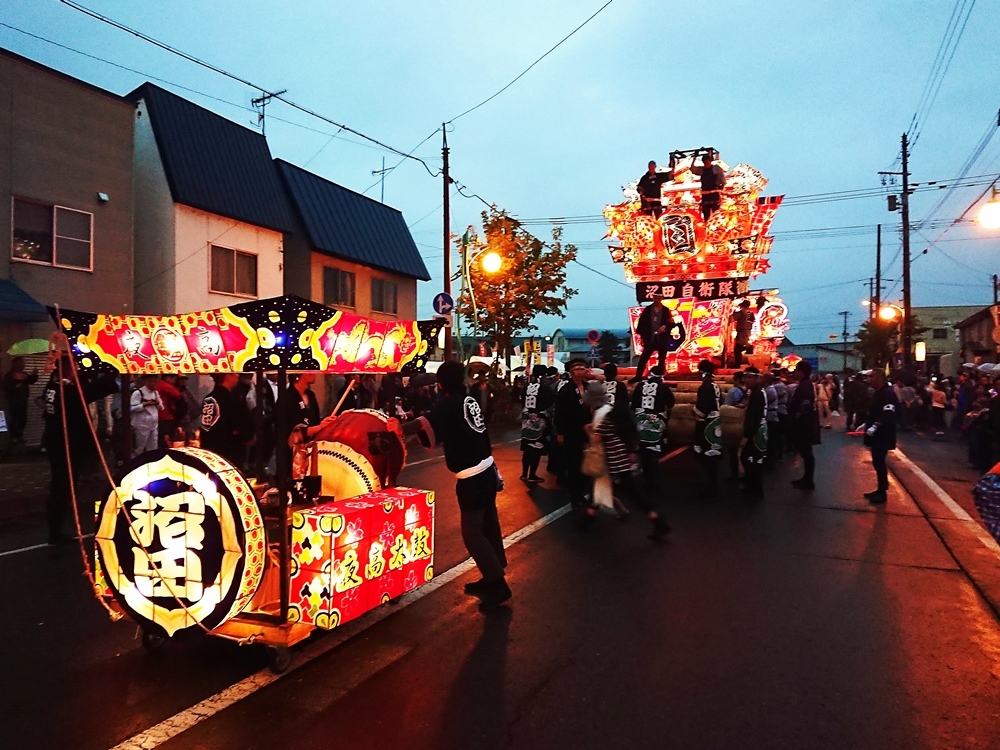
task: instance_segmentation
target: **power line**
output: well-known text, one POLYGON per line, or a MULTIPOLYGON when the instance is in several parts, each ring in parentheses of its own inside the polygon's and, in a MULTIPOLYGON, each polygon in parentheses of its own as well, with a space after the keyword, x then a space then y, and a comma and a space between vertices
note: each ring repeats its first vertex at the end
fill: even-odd
POLYGON ((934 61, 928 78, 907 132, 911 148, 917 144, 926 120, 936 100, 976 2, 976 0, 956 0, 956 2, 934 61))
POLYGON ((102 22, 133 35, 168 52, 237 82, 259 91, 266 95, 279 100, 292 108, 335 126, 341 130, 351 133, 381 147, 406 159, 411 159, 421 164, 433 178, 438 176, 423 159, 399 150, 383 142, 295 102, 280 93, 271 91, 266 87, 257 84, 189 54, 83 6, 71 0, 58 0, 62 3, 75 10, 102 22))
MULTIPOLYGON (((0 21, 0 26, 29 37, 73 53, 169 86, 248 112, 255 112, 252 107, 215 96, 207 93, 149 73, 106 59, 11 25, 0 21)), ((385 150, 380 147, 339 136, 340 129, 332 135, 327 131, 321 130, 290 120, 273 115, 267 115, 270 120, 278 121, 304 130, 326 136, 357 146, 381 151, 385 150)))
POLYGON ((447 122, 451 123, 483 106, 497 97, 509 88, 533 68, 565 42, 579 31, 611 4, 614 0, 607 0, 600 8, 536 60, 512 80, 496 92, 484 100, 451 119, 447 122))

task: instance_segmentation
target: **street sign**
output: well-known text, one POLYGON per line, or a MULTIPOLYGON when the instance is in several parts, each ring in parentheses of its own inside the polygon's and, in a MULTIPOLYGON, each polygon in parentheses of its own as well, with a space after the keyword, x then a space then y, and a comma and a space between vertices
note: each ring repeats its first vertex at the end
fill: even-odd
POLYGON ((589 358, 592 359, 599 359, 599 349, 595 346, 590 347, 589 358))
POLYGON ((435 312, 440 315, 446 315, 451 313, 454 308, 454 300, 452 296, 444 291, 434 297, 432 305, 435 312))
POLYGON ((453 316, 450 314, 434 314, 433 319, 442 321, 443 328, 451 328, 453 324, 453 316))
POLYGON ((601 336, 600 332, 595 329, 591 329, 587 334, 586 338, 587 342, 593 346, 599 343, 601 336))
POLYGON ((547 366, 551 367, 554 366, 555 356, 555 346, 550 344, 546 346, 547 354, 547 366))

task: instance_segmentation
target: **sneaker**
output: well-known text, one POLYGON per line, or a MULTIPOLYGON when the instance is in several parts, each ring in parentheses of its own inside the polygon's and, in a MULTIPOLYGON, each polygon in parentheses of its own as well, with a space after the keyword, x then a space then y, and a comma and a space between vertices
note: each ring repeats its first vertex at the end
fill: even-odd
POLYGON ((499 579, 485 584, 477 595, 480 599, 479 608, 481 611, 485 611, 498 608, 511 599, 512 593, 504 577, 499 579))
POLYGON ((815 485, 813 481, 808 481, 804 479, 795 480, 791 482, 792 486, 796 488, 801 489, 811 490, 815 489, 815 485))
POLYGON ((543 478, 536 475, 529 475, 526 480, 531 483, 540 483, 545 482, 543 478))
POLYGON ((885 492, 877 492, 872 495, 868 496, 868 501, 873 504, 883 504, 887 502, 887 496, 885 492))
POLYGON ((876 491, 867 492, 862 495, 867 499, 871 499, 883 493, 878 490, 874 490, 876 491))
POLYGON ((832 414, 833 417, 839 417, 840 415, 839 411, 833 411, 832 414))

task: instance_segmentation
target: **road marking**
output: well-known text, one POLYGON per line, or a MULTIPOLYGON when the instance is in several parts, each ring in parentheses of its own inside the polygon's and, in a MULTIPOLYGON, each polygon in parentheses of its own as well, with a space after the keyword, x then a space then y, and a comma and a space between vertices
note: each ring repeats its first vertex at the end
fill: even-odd
MULTIPOLYGON (((410 467, 434 461, 444 460, 444 455, 439 455, 413 462, 406 463, 403 470, 410 467)), ((515 440, 499 443, 494 444, 496 445, 509 445, 520 442, 520 438, 515 440)))
MULTIPOLYGON (((333 632, 328 636, 305 648, 293 657, 290 668, 282 675, 273 674, 269 669, 264 669, 234 684, 222 691, 136 735, 115 746, 112 750, 149 750, 162 744, 322 655, 394 613, 416 602, 453 581, 476 566, 471 556, 417 589, 403 596, 397 605, 385 605, 333 632)), ((567 504, 505 537, 503 546, 509 547, 569 513, 571 505, 567 504)))
POLYGON ((932 492, 953 514, 961 522, 981 541, 983 545, 1000 557, 1000 546, 995 539, 957 503, 953 500, 947 492, 898 448, 893 451, 894 455, 928 487, 932 492))
MULTIPOLYGON (((0 552, 0 557, 16 554, 39 549, 48 548, 51 546, 45 543, 44 543, 6 551, 0 552)), ((85 539, 93 537, 93 534, 87 534, 82 537, 85 539)))

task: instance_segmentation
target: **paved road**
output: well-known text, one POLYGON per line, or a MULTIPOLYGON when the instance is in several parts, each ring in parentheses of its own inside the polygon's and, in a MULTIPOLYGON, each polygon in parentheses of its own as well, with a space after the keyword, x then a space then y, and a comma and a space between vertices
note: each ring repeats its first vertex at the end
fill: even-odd
MULTIPOLYGON (((820 489, 807 496, 789 488, 795 469, 784 465, 767 476, 767 498, 754 504, 728 491, 715 500, 701 496, 699 468, 686 453, 666 464, 662 475, 673 534, 666 544, 649 543, 642 520, 603 521, 584 533, 566 516, 511 547, 509 576, 516 596, 510 609, 484 617, 460 590, 469 573, 166 742, 164 748, 658 748, 997 748, 1000 735, 1000 624, 913 502, 894 481, 888 505, 872 509, 860 496, 872 483, 871 468, 857 442, 828 432, 818 454, 820 489)), ((42 550, 0 558, 0 576, 25 599, 5 613, 6 693, 0 730, 0 747, 105 749, 205 699, 265 666, 262 652, 198 636, 146 655, 134 640, 134 627, 108 623, 78 575, 79 563, 70 550, 42 550)), ((508 533, 563 505, 563 496, 548 485, 528 491, 516 481, 519 468, 516 444, 498 450, 509 488, 502 496, 501 514, 508 533)), ((440 491, 436 571, 443 572, 464 559, 446 473, 434 460, 408 468, 404 481, 440 491)))

